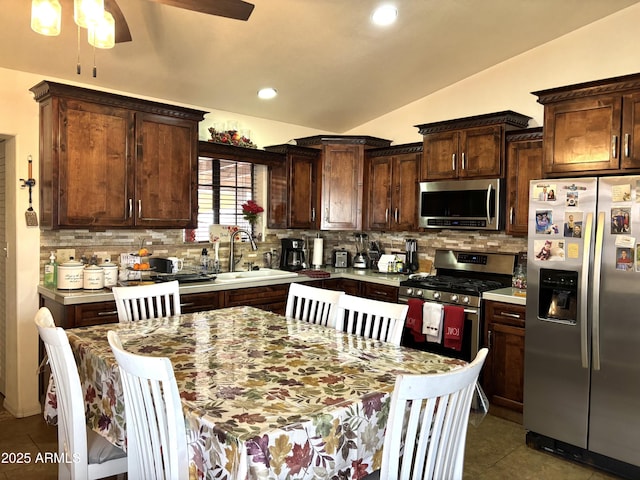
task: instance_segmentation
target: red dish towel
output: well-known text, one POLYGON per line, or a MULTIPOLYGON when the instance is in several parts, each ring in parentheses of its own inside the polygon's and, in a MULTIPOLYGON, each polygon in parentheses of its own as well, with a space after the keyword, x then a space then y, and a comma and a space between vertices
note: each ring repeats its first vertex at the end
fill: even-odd
POLYGON ((444 306, 444 346, 459 351, 462 349, 462 340, 465 316, 464 307, 454 306, 444 306))
POLYGON ((405 326, 409 329, 413 337, 416 342, 426 342, 426 336, 422 334, 423 313, 423 300, 411 298, 412 299, 408 299, 408 309, 407 318, 405 326))

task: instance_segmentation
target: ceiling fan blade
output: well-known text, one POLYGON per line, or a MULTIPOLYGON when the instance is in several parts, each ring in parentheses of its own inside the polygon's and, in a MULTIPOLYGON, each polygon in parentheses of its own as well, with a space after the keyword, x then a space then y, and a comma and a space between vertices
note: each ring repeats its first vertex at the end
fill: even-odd
POLYGON ((125 19, 123 14, 115 0, 104 0, 104 6, 105 10, 112 14, 114 18, 115 24, 115 42, 118 43, 132 41, 132 39, 128 25, 125 19))
POLYGON ((251 14, 254 8, 253 4, 240 0, 151 0, 156 2, 176 7, 208 14, 246 21, 251 14))

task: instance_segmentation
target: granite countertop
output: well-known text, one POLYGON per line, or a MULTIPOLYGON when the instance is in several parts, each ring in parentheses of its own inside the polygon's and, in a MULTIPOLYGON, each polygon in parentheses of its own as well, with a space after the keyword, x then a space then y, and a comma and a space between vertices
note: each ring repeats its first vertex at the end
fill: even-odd
MULTIPOLYGON (((399 274, 389 274, 368 269, 364 270, 359 269, 326 267, 321 270, 329 273, 330 277, 320 278, 314 278, 301 274, 293 277, 279 278, 254 278, 241 282, 228 283, 215 281, 209 282, 186 283, 180 285, 180 294, 202 293, 252 287, 256 287, 297 282, 307 282, 320 281, 327 278, 336 279, 342 278, 381 284, 391 286, 398 287, 401 281, 407 278, 407 275, 399 274)), ((69 305, 108 301, 114 301, 113 293, 107 288, 95 291, 75 290, 64 290, 47 288, 42 285, 38 285, 38 293, 48 298, 64 305, 69 305)))
POLYGON ((495 301, 519 305, 526 305, 526 290, 523 290, 510 287, 506 287, 508 288, 503 288, 482 293, 482 299, 490 301, 495 301))

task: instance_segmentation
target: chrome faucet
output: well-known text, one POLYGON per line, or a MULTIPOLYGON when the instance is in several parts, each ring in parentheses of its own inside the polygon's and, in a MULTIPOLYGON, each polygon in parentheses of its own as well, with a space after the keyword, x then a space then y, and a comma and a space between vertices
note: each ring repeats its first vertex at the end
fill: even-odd
MULTIPOLYGON (((241 233, 245 233, 250 240, 251 248, 255 252, 258 248, 249 231, 243 229, 239 229, 230 235, 229 264, 229 271, 234 272, 236 263, 235 259, 234 244, 234 240, 235 236, 241 233)), ((242 258, 242 255, 239 257, 242 258)))

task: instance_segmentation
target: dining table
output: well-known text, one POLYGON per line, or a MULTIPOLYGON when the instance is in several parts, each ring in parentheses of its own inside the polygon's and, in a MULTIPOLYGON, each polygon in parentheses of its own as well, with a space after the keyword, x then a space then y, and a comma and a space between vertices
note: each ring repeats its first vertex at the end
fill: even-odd
MULTIPOLYGON (((87 424, 113 444, 126 450, 126 409, 118 367, 107 340, 107 332, 113 330, 118 333, 126 350, 135 354, 168 357, 172 362, 184 413, 189 453, 189 471, 191 479, 359 479, 379 469, 391 396, 397 374, 419 374, 446 372, 466 365, 465 361, 366 338, 246 306, 241 306, 127 323, 97 325, 66 330, 79 370, 86 408, 87 424)), ((45 417, 55 417, 55 392, 51 388, 45 403, 45 417)))

